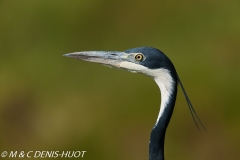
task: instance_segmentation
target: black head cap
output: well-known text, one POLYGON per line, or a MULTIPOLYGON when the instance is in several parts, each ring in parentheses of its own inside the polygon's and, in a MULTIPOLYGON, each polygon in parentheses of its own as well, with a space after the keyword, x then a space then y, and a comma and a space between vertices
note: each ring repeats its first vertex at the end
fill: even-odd
POLYGON ((139 61, 139 65, 140 64, 150 69, 158 69, 163 68, 168 69, 171 73, 176 74, 176 71, 174 66, 170 59, 161 51, 155 48, 151 47, 138 47, 140 48, 135 48, 126 50, 125 53, 142 53, 145 57, 146 58, 142 61, 139 61))

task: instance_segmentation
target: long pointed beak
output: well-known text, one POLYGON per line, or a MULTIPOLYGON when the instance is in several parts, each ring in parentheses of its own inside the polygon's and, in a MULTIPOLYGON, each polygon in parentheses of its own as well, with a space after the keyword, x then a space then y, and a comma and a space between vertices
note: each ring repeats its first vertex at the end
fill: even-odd
POLYGON ((123 62, 126 57, 126 53, 124 52, 116 52, 98 51, 86 51, 82 52, 76 52, 62 55, 68 57, 82 60, 92 62, 98 63, 110 66, 116 67, 120 67, 121 62, 123 62))

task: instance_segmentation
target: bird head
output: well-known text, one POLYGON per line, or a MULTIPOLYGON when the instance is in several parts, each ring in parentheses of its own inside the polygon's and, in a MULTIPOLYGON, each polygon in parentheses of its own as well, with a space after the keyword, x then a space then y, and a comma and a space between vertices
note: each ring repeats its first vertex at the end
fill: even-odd
POLYGON ((121 68, 121 69, 125 69, 132 72, 142 73, 152 77, 154 78, 158 77, 160 72, 165 71, 172 74, 173 77, 176 73, 175 68, 170 60, 164 53, 159 50, 155 48, 149 47, 141 47, 137 48, 129 49, 123 52, 113 51, 90 51, 76 52, 63 55, 65 56, 86 61, 98 63, 112 67, 121 68))

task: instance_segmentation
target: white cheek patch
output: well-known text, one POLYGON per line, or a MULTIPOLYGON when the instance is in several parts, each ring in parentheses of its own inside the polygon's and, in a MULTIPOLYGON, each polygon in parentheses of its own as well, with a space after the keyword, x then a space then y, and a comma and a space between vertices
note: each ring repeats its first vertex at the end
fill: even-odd
POLYGON ((124 61, 120 63, 119 67, 125 69, 138 72, 142 72, 147 69, 149 69, 141 65, 126 61, 124 61))

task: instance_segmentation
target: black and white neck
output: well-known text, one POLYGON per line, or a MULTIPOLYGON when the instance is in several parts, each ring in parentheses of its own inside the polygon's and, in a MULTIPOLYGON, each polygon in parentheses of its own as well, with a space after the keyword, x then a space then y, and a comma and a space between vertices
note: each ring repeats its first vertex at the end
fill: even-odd
POLYGON ((172 115, 174 107, 177 94, 177 80, 176 73, 172 73, 168 70, 166 69, 162 69, 158 71, 158 76, 154 77, 155 82, 156 82, 160 89, 161 93, 161 102, 159 114, 156 123, 153 128, 151 133, 149 145, 149 160, 164 160, 164 143, 166 130, 172 115))

